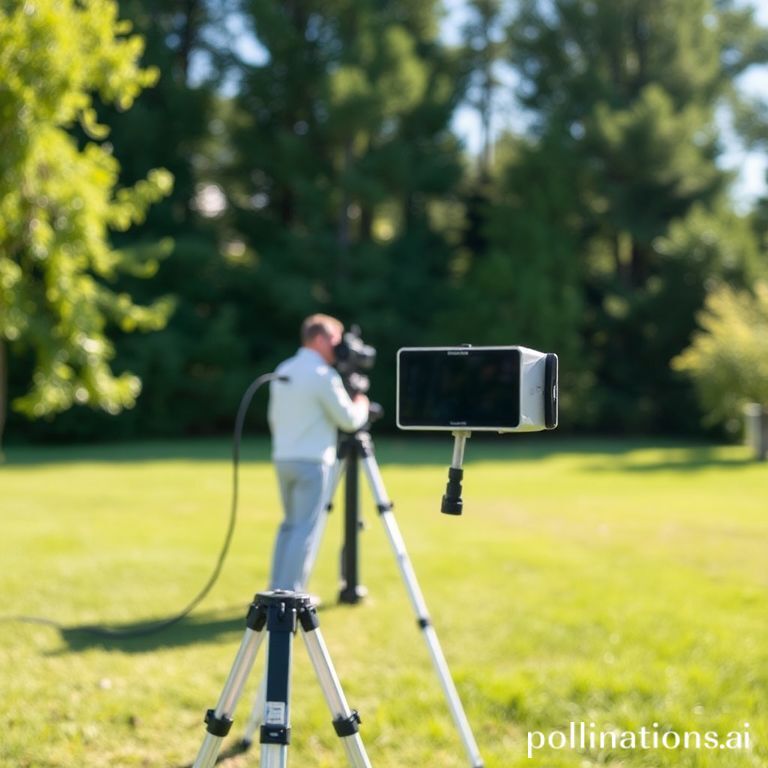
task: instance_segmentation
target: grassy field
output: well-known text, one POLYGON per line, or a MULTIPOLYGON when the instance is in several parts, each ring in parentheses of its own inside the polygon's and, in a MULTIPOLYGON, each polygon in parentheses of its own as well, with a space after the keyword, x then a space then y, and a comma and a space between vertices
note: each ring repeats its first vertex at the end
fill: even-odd
MULTIPOLYGON (((768 466, 751 463, 745 448, 610 441, 565 441, 549 435, 487 441, 472 438, 467 447, 463 517, 449 518, 438 513, 452 450, 451 440, 377 439, 377 454, 396 515, 487 768, 619 766, 768 766, 768 466), (750 749, 543 748, 527 758, 528 732, 566 731, 572 721, 594 731, 746 732, 750 749)), ((212 571, 229 515, 231 470, 228 444, 220 442, 9 450, 0 476, 0 767, 101 768, 108 766, 189 766, 203 740, 202 714, 215 705, 242 637, 244 611, 254 592, 264 588, 279 509, 266 442, 252 441, 244 448, 238 527, 219 582, 193 616, 164 632, 144 638, 103 640, 74 629, 98 621, 122 627, 174 613, 194 596, 212 571), (51 619, 59 625, 4 620, 18 614, 51 619)), ((342 514, 333 511, 311 588, 326 601, 319 619, 349 702, 362 713, 362 736, 374 768, 468 766, 369 492, 363 488, 362 579, 371 594, 359 607, 335 605, 342 514)), ((322 768, 347 764, 301 641, 295 647, 290 765, 322 768)), ((224 749, 227 768, 259 764, 258 750, 239 756, 229 748, 241 733, 264 657, 260 657, 224 749)))

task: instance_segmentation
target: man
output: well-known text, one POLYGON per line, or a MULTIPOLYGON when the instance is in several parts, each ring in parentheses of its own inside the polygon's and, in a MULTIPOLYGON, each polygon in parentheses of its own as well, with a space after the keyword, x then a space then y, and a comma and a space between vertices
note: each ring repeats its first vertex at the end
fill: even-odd
POLYGON ((273 441, 272 452, 279 483, 284 515, 275 544, 270 584, 270 589, 284 589, 303 592, 308 579, 316 536, 320 533, 321 508, 336 457, 337 429, 352 432, 362 427, 368 419, 369 400, 361 393, 351 399, 344 388, 341 378, 333 366, 336 355, 335 349, 341 341, 344 329, 341 322, 329 315, 315 314, 304 320, 301 330, 301 346, 296 355, 280 364, 275 373, 288 378, 287 382, 275 381, 271 383, 268 416, 273 441))

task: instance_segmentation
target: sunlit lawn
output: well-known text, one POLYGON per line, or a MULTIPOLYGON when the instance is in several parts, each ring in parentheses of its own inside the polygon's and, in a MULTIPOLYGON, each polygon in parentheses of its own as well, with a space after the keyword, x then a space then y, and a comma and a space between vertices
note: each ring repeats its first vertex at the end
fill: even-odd
MULTIPOLYGON (((751 463, 745 448, 602 441, 566 441, 550 435, 468 442, 463 517, 449 518, 438 513, 452 451, 450 439, 420 442, 400 437, 376 440, 384 481, 481 752, 489 768, 516 766, 768 766, 768 466, 751 463), (527 759, 527 732, 565 730, 571 722, 595 723, 595 730, 725 731, 749 729, 750 750, 542 750, 527 759)), ((70 629, 94 621, 124 625, 173 613, 194 596, 212 571, 229 515, 231 469, 226 442, 147 444, 87 448, 7 449, 7 464, 0 468, 0 614, 46 617, 63 625, 0 622, 0 766, 15 767, 183 766, 191 764, 204 737, 203 712, 216 703, 242 637, 244 611, 254 592, 264 588, 279 509, 266 442, 252 441, 244 450, 238 527, 219 582, 191 618, 162 633, 141 639, 104 641, 70 629)), ((348 699, 363 717, 362 735, 373 767, 468 766, 369 492, 363 487, 362 579, 371 594, 359 607, 336 606, 341 519, 339 502, 330 521, 311 589, 324 597, 321 626, 348 699)), ((296 644, 290 766, 342 766, 347 763, 300 641, 296 644)), ((224 753, 242 733, 262 663, 257 664, 224 753)), ((230 768, 259 764, 258 749, 225 759, 230 768)))

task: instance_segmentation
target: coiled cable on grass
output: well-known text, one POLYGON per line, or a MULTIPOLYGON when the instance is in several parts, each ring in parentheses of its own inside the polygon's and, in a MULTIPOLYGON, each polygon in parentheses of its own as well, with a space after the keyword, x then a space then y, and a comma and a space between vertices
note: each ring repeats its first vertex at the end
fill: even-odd
POLYGON ((261 375, 250 384, 242 397, 236 417, 233 438, 233 467, 232 500, 227 530, 215 566, 206 583, 198 593, 181 611, 168 617, 128 628, 113 627, 101 624, 79 625, 67 627, 47 617, 21 616, 0 617, 0 622, 33 623, 47 625, 66 632, 80 632, 104 638, 119 638, 138 637, 153 634, 172 626, 187 617, 202 601, 214 586, 219 577, 230 547, 236 524, 239 489, 239 473, 240 449, 245 418, 253 396, 265 384, 272 381, 289 382, 288 377, 272 373, 261 375))

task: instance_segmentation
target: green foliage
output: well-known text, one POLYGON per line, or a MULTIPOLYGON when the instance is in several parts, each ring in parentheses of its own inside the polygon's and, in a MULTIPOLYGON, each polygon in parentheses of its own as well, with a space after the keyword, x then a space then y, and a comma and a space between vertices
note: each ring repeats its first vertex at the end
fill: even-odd
POLYGON ((714 206, 694 205, 686 217, 671 222, 667 235, 654 240, 655 269, 642 288, 632 290, 609 274, 592 281, 592 290, 600 297, 601 305, 590 308, 589 320, 596 346, 607 362, 595 392, 604 415, 625 429, 643 431, 654 422, 662 428, 694 432, 702 427, 689 380, 673 373, 668 362, 688 345, 695 326, 695 316, 704 303, 708 286, 713 280, 724 279, 736 286, 749 286, 761 273, 761 256, 748 219, 736 215, 724 201, 714 206))
POLYGON ((740 420, 742 407, 751 401, 768 406, 768 284, 764 281, 756 284, 753 291, 737 290, 727 285, 721 285, 711 291, 707 297, 704 310, 699 315, 700 330, 695 334, 691 346, 673 360, 673 368, 691 376, 709 421, 731 423, 740 420))
MULTIPOLYGON (((233 154, 222 183, 231 206, 223 221, 229 232, 237 232, 247 248, 252 295, 259 297, 259 316, 269 318, 269 337, 252 340, 252 355, 265 363, 276 363, 276 349, 286 352, 294 347, 300 319, 313 311, 328 311, 362 327, 365 335, 378 345, 382 361, 392 360, 398 343, 417 341, 439 305, 451 262, 450 248, 432 220, 433 205, 448 196, 461 175, 459 145, 447 129, 458 96, 456 64, 437 44, 437 3, 338 2, 332 3, 248 4, 248 15, 265 54, 263 63, 243 67, 243 82, 232 123, 233 154)), ((389 371, 381 371, 387 382, 376 397, 393 395, 389 371)))
MULTIPOLYGON (((213 34, 217 11, 225 9, 220 4, 171 2, 163 3, 127 0, 120 7, 146 41, 145 62, 164 73, 156 87, 143 93, 128 113, 105 108, 100 114, 111 127, 110 138, 121 161, 123 182, 129 184, 160 163, 174 173, 174 190, 149 212, 146 222, 118 240, 122 246, 133 253, 156 253, 164 238, 174 238, 151 282, 125 277, 120 285, 138 300, 149 303, 164 295, 173 295, 176 309, 164 329, 150 336, 117 336, 115 362, 136 372, 149 387, 138 407, 120 417, 119 422, 106 428, 120 435, 129 436, 229 431, 242 391, 256 374, 250 364, 253 285, 242 262, 230 257, 241 241, 229 231, 222 231, 219 220, 201 205, 201 193, 218 180, 218 168, 228 151, 223 128, 230 116, 227 102, 215 93, 221 62, 217 60, 192 79, 196 61, 209 50, 206 41, 213 34)), ((55 430, 62 435, 83 429, 96 434, 106 426, 96 417, 84 425, 83 413, 61 418, 55 430)))
MULTIPOLYGON (((729 244, 727 236, 705 251, 707 258, 678 249, 673 260, 664 249, 665 237, 694 211, 697 224, 721 229, 724 193, 730 180, 716 162, 719 153, 716 109, 732 96, 734 74, 766 54, 755 43, 757 27, 752 16, 728 3, 644 0, 548 3, 526 0, 510 29, 510 58, 522 74, 520 97, 530 111, 533 132, 539 142, 521 156, 521 161, 538 152, 542 179, 531 183, 546 189, 547 180, 564 176, 575 193, 557 220, 548 221, 559 233, 570 232, 581 263, 576 290, 585 308, 577 328, 589 356, 582 358, 583 373, 595 388, 584 396, 577 417, 581 422, 637 431, 692 428, 687 390, 668 370, 668 361, 686 345, 703 298, 705 281, 728 269, 728 252, 755 257, 755 240, 741 249, 742 240, 752 236, 732 218, 739 245, 729 244)), ((731 265, 744 276, 745 264, 731 265)), ((512 179, 517 164, 513 161, 507 178, 512 179)), ((527 200, 520 200, 520 213, 526 212, 527 200)))
POLYGON ((172 177, 165 171, 156 169, 130 187, 118 188, 119 165, 107 144, 97 142, 107 134, 94 115, 93 94, 126 110, 141 90, 157 80, 157 71, 138 67, 143 43, 117 19, 117 4, 103 0, 82 3, 41 0, 20 5, 13 11, 0 10, 0 142, 3 147, 0 166, 0 340, 31 351, 36 361, 29 393, 15 401, 15 406, 32 418, 59 412, 79 402, 115 413, 135 402, 141 382, 129 373, 114 375, 108 363, 114 351, 106 330, 110 323, 126 332, 161 328, 172 307, 166 299, 147 307, 135 305, 128 294, 108 287, 120 270, 137 270, 137 264, 109 244, 109 230, 124 230, 143 219, 149 205, 170 192, 172 177), (78 125, 92 138, 80 148, 71 131, 78 125))
MULTIPOLYGON (((294 350, 299 322, 312 311, 327 311, 359 325, 380 353, 371 395, 384 403, 392 426, 395 350, 404 344, 517 343, 555 351, 561 356, 563 428, 635 431, 700 430, 690 382, 668 365, 689 343, 708 285, 717 279, 746 289, 764 272, 765 210, 750 219, 735 215, 720 158, 723 148, 719 110, 733 110, 735 127, 758 147, 765 147, 764 113, 736 93, 734 77, 768 58, 766 37, 749 8, 734 0, 524 0, 512 5, 493 0, 466 0, 462 43, 452 50, 439 35, 439 1, 305 0, 291 3, 123 0, 115 2, 59 2, 33 2, 3 13, 0 29, 0 378, 26 414, 52 413, 81 402, 115 411, 134 402, 140 377, 146 384, 140 406, 114 419, 82 407, 32 426, 11 413, 9 430, 53 438, 206 433, 227 431, 247 383, 294 350), (459 103, 477 110, 484 137, 479 158, 467 158, 451 128, 459 103), (522 135, 505 134, 492 146, 517 76, 522 135)), ((262 409, 255 407, 253 420, 264 427, 262 409)))
POLYGON ((578 232, 573 219, 574 189, 569 183, 570 171, 569 157, 558 153, 559 147, 554 144, 547 153, 507 136, 498 148, 504 174, 485 190, 485 201, 477 208, 479 232, 475 244, 484 243, 485 251, 471 248, 473 238, 465 242, 461 258, 457 259, 450 300, 436 324, 444 343, 466 342, 494 345, 517 344, 558 353, 561 362, 562 378, 561 386, 563 418, 566 423, 584 391, 582 348, 579 331, 584 305, 581 286, 582 272, 578 250, 578 232))

